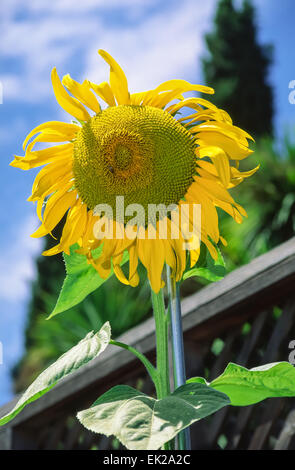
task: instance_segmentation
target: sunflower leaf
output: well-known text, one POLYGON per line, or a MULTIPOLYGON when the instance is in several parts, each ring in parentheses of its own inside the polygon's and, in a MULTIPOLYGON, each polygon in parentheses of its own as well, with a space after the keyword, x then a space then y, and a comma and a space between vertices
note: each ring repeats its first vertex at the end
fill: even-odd
POLYGON ((87 363, 100 355, 105 349, 109 343, 111 335, 111 329, 108 321, 103 326, 97 333, 91 332, 76 345, 64 354, 54 363, 41 373, 37 379, 33 382, 22 396, 13 409, 7 414, 0 418, 0 426, 5 424, 15 417, 25 406, 41 397, 55 386, 63 378, 74 372, 87 363))
POLYGON ((174 437, 183 429, 195 422, 212 414, 230 403, 227 396, 203 384, 187 384, 180 387, 167 397, 158 400, 128 386, 123 385, 115 386, 103 395, 88 409, 79 412, 77 416, 81 423, 89 430, 109 436, 114 435, 130 450, 157 450, 174 437))
MULTIPOLYGON (((108 278, 106 279, 101 278, 95 268, 87 262, 86 256, 76 252, 78 245, 74 244, 70 250, 70 255, 64 254, 64 260, 66 268, 66 277, 54 309, 48 318, 48 319, 75 306, 85 299, 89 294, 101 286, 108 278)), ((102 247, 99 247, 92 252, 94 258, 98 257, 101 253, 102 247)), ((121 265, 127 262, 129 258, 128 252, 124 252, 121 265)), ((111 270, 111 275, 114 273, 111 270)))
MULTIPOLYGON (((295 397, 295 368, 288 362, 280 362, 265 365, 250 369, 238 365, 233 363, 229 363, 223 373, 210 383, 206 384, 216 390, 225 393, 230 399, 232 406, 245 406, 254 404, 271 397, 295 397)), ((205 379, 198 377, 187 380, 187 383, 206 383, 205 379)))

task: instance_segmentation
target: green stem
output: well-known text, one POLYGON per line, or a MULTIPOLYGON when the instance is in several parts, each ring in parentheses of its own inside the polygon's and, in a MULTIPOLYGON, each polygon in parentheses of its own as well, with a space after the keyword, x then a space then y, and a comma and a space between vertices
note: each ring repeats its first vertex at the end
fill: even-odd
MULTIPOLYGON (((171 333, 173 356, 174 384, 174 388, 178 388, 186 383, 183 336, 182 327, 181 308, 179 288, 179 285, 171 274, 171 270, 169 266, 167 266, 167 281, 169 298, 171 315, 171 333)), ((178 445, 180 450, 190 450, 190 433, 189 428, 187 428, 178 434, 178 445)))
POLYGON ((132 353, 142 362, 149 374, 157 390, 158 384, 158 376, 157 371, 150 361, 141 353, 135 349, 135 348, 124 343, 113 340, 110 340, 110 344, 120 347, 127 350, 132 353))
MULTIPOLYGON (((156 388, 157 399, 162 399, 170 394, 169 365, 168 343, 169 321, 169 314, 166 313, 165 308, 163 291, 161 290, 157 295, 151 288, 151 292, 156 331, 156 369, 152 364, 145 356, 133 347, 121 342, 110 340, 110 344, 120 347, 129 351, 135 355, 143 364, 147 370, 156 388)), ((163 447, 166 450, 171 450, 172 446, 172 442, 166 442, 163 447)))
MULTIPOLYGON (((157 360, 156 364, 159 383, 156 389, 158 399, 162 399, 170 394, 169 365, 168 340, 168 333, 169 317, 165 311, 164 297, 162 288, 158 294, 157 294, 151 289, 152 302, 156 329, 156 352, 157 360)), ((163 445, 164 450, 171 450, 171 443, 169 441, 163 445)))
POLYGON ((155 320, 156 332, 156 344, 157 366, 157 370, 159 381, 159 389, 157 392, 157 398, 160 399, 170 394, 169 367, 168 344, 168 316, 166 315, 164 301, 163 293, 162 289, 157 295, 153 290, 151 290, 152 296, 152 300, 154 316, 155 320))

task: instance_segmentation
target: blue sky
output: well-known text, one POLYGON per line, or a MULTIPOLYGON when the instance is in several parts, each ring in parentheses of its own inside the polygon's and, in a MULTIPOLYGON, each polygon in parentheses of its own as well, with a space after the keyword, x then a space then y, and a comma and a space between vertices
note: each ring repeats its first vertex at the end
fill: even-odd
MULTIPOLYGON (((37 226, 33 203, 26 202, 34 178, 35 172, 23 172, 8 165, 14 154, 22 154, 21 143, 28 132, 39 123, 49 120, 72 120, 59 107, 55 101, 50 82, 50 71, 56 65, 60 76, 69 73, 77 80, 88 78, 98 83, 107 79, 109 70, 97 53, 97 48, 103 48, 112 54, 125 70, 131 91, 138 91, 153 87, 160 82, 172 78, 181 78, 198 83, 203 83, 199 59, 205 52, 203 36, 206 31, 210 31, 216 0, 121 0, 86 0, 82 1, 66 0, 1 0, 0 14, 2 36, 0 46, 1 67, 0 78, 3 89, 3 102, 0 107, 1 174, 0 195, 1 250, 0 261, 0 340, 3 344, 3 363, 0 367, 0 405, 12 397, 9 369, 20 356, 23 346, 23 331, 31 281, 34 277, 34 257, 41 251, 41 242, 29 236, 37 226)), ((286 0, 282 3, 275 0, 256 0, 259 38, 262 42, 271 42, 275 48, 275 63, 271 71, 270 80, 274 88, 276 112, 275 123, 277 135, 282 135, 284 129, 295 125, 295 106, 288 102, 289 82, 295 79, 293 1, 286 0)))

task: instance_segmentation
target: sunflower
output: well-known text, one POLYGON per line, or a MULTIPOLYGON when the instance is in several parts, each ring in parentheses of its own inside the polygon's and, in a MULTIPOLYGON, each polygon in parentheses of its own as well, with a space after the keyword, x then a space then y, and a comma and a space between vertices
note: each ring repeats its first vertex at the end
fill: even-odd
MULTIPOLYGON (((110 66, 110 81, 99 84, 86 80, 80 83, 65 75, 61 83, 55 67, 52 71, 53 90, 60 106, 76 119, 70 123, 52 121, 39 125, 31 131, 24 142, 25 157, 16 156, 11 165, 26 170, 45 165, 36 177, 29 200, 37 203, 37 214, 42 224, 31 236, 38 237, 49 235, 66 213, 66 219, 59 243, 42 255, 54 255, 63 251, 69 254, 70 247, 77 243, 79 247, 78 252, 85 254, 88 260, 103 278, 108 278, 112 268, 121 282, 135 287, 140 280, 137 271, 139 261, 145 266, 153 291, 158 292, 163 285, 162 272, 165 263, 169 265, 176 280, 180 280, 186 267, 188 255, 191 267, 198 261, 201 241, 205 244, 213 258, 217 257, 215 246, 219 242, 226 243, 219 233, 217 208, 222 209, 240 223, 247 212, 229 195, 228 189, 235 186, 254 173, 258 168, 244 172, 238 171, 239 162, 251 153, 248 144, 249 134, 233 125, 229 115, 205 99, 198 97, 184 97, 182 93, 195 91, 210 94, 215 93, 212 88, 191 84, 184 80, 168 80, 154 89, 139 93, 130 94, 125 74, 116 61, 105 51, 99 49, 99 53, 110 66), (126 204, 140 204, 145 210, 150 204, 181 207, 185 204, 200 204, 202 218, 201 231, 190 238, 197 238, 198 243, 189 251, 185 248, 187 240, 185 230, 179 229, 179 237, 172 236, 175 224, 171 215, 159 216, 154 225, 154 237, 146 236, 151 227, 146 219, 134 237, 127 237, 124 229, 128 224, 128 220, 114 221, 116 233, 121 232, 121 237, 95 237, 95 225, 100 218, 94 210, 100 203, 107 204, 115 211, 117 196, 123 196, 126 204), (121 266, 123 253, 127 250, 129 255, 129 275, 125 274, 121 266), (60 144, 37 150, 33 150, 36 143, 58 143, 60 144), (186 107, 191 109, 191 114, 177 119, 179 111, 186 107), (159 234, 164 221, 167 225, 167 238, 161 238, 159 234), (94 256, 95 248, 101 247, 99 256, 94 256), (102 100, 107 106, 101 107, 102 100)), ((192 228, 191 211, 185 224, 192 228)))

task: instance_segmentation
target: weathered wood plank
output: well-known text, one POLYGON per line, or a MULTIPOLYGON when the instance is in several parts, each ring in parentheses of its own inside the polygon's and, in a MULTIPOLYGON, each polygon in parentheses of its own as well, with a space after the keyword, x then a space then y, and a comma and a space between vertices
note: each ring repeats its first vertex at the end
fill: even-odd
POLYGON ((249 445, 248 450, 261 450, 264 444, 269 437, 270 432, 275 422, 278 417, 280 412, 282 409, 286 399, 271 399, 267 404, 261 420, 261 422, 255 430, 253 436, 249 445))
POLYGON ((275 445, 274 449, 277 450, 287 450, 292 439, 295 433, 295 411, 294 409, 289 413, 284 426, 275 445))
POLYGON ((242 349, 236 359, 236 363, 242 366, 247 366, 249 358, 255 347, 259 339, 260 335, 262 331, 268 315, 268 311, 264 311, 259 314, 255 319, 252 325, 251 332, 248 336, 244 343, 242 349))
POLYGON ((6 426, 5 428, 0 429, 0 450, 10 450, 12 447, 12 435, 13 429, 10 427, 6 426))
POLYGON ((190 331, 190 335, 195 334, 197 338, 208 337, 208 331, 212 331, 213 337, 221 322, 227 329, 227 318, 230 318, 230 326, 235 315, 239 324, 239 316, 245 315, 245 318, 272 305, 279 299, 283 298, 293 291, 295 276, 295 237, 280 246, 255 259, 248 264, 230 273, 222 280, 208 286, 197 293, 183 300, 184 331, 190 331))

